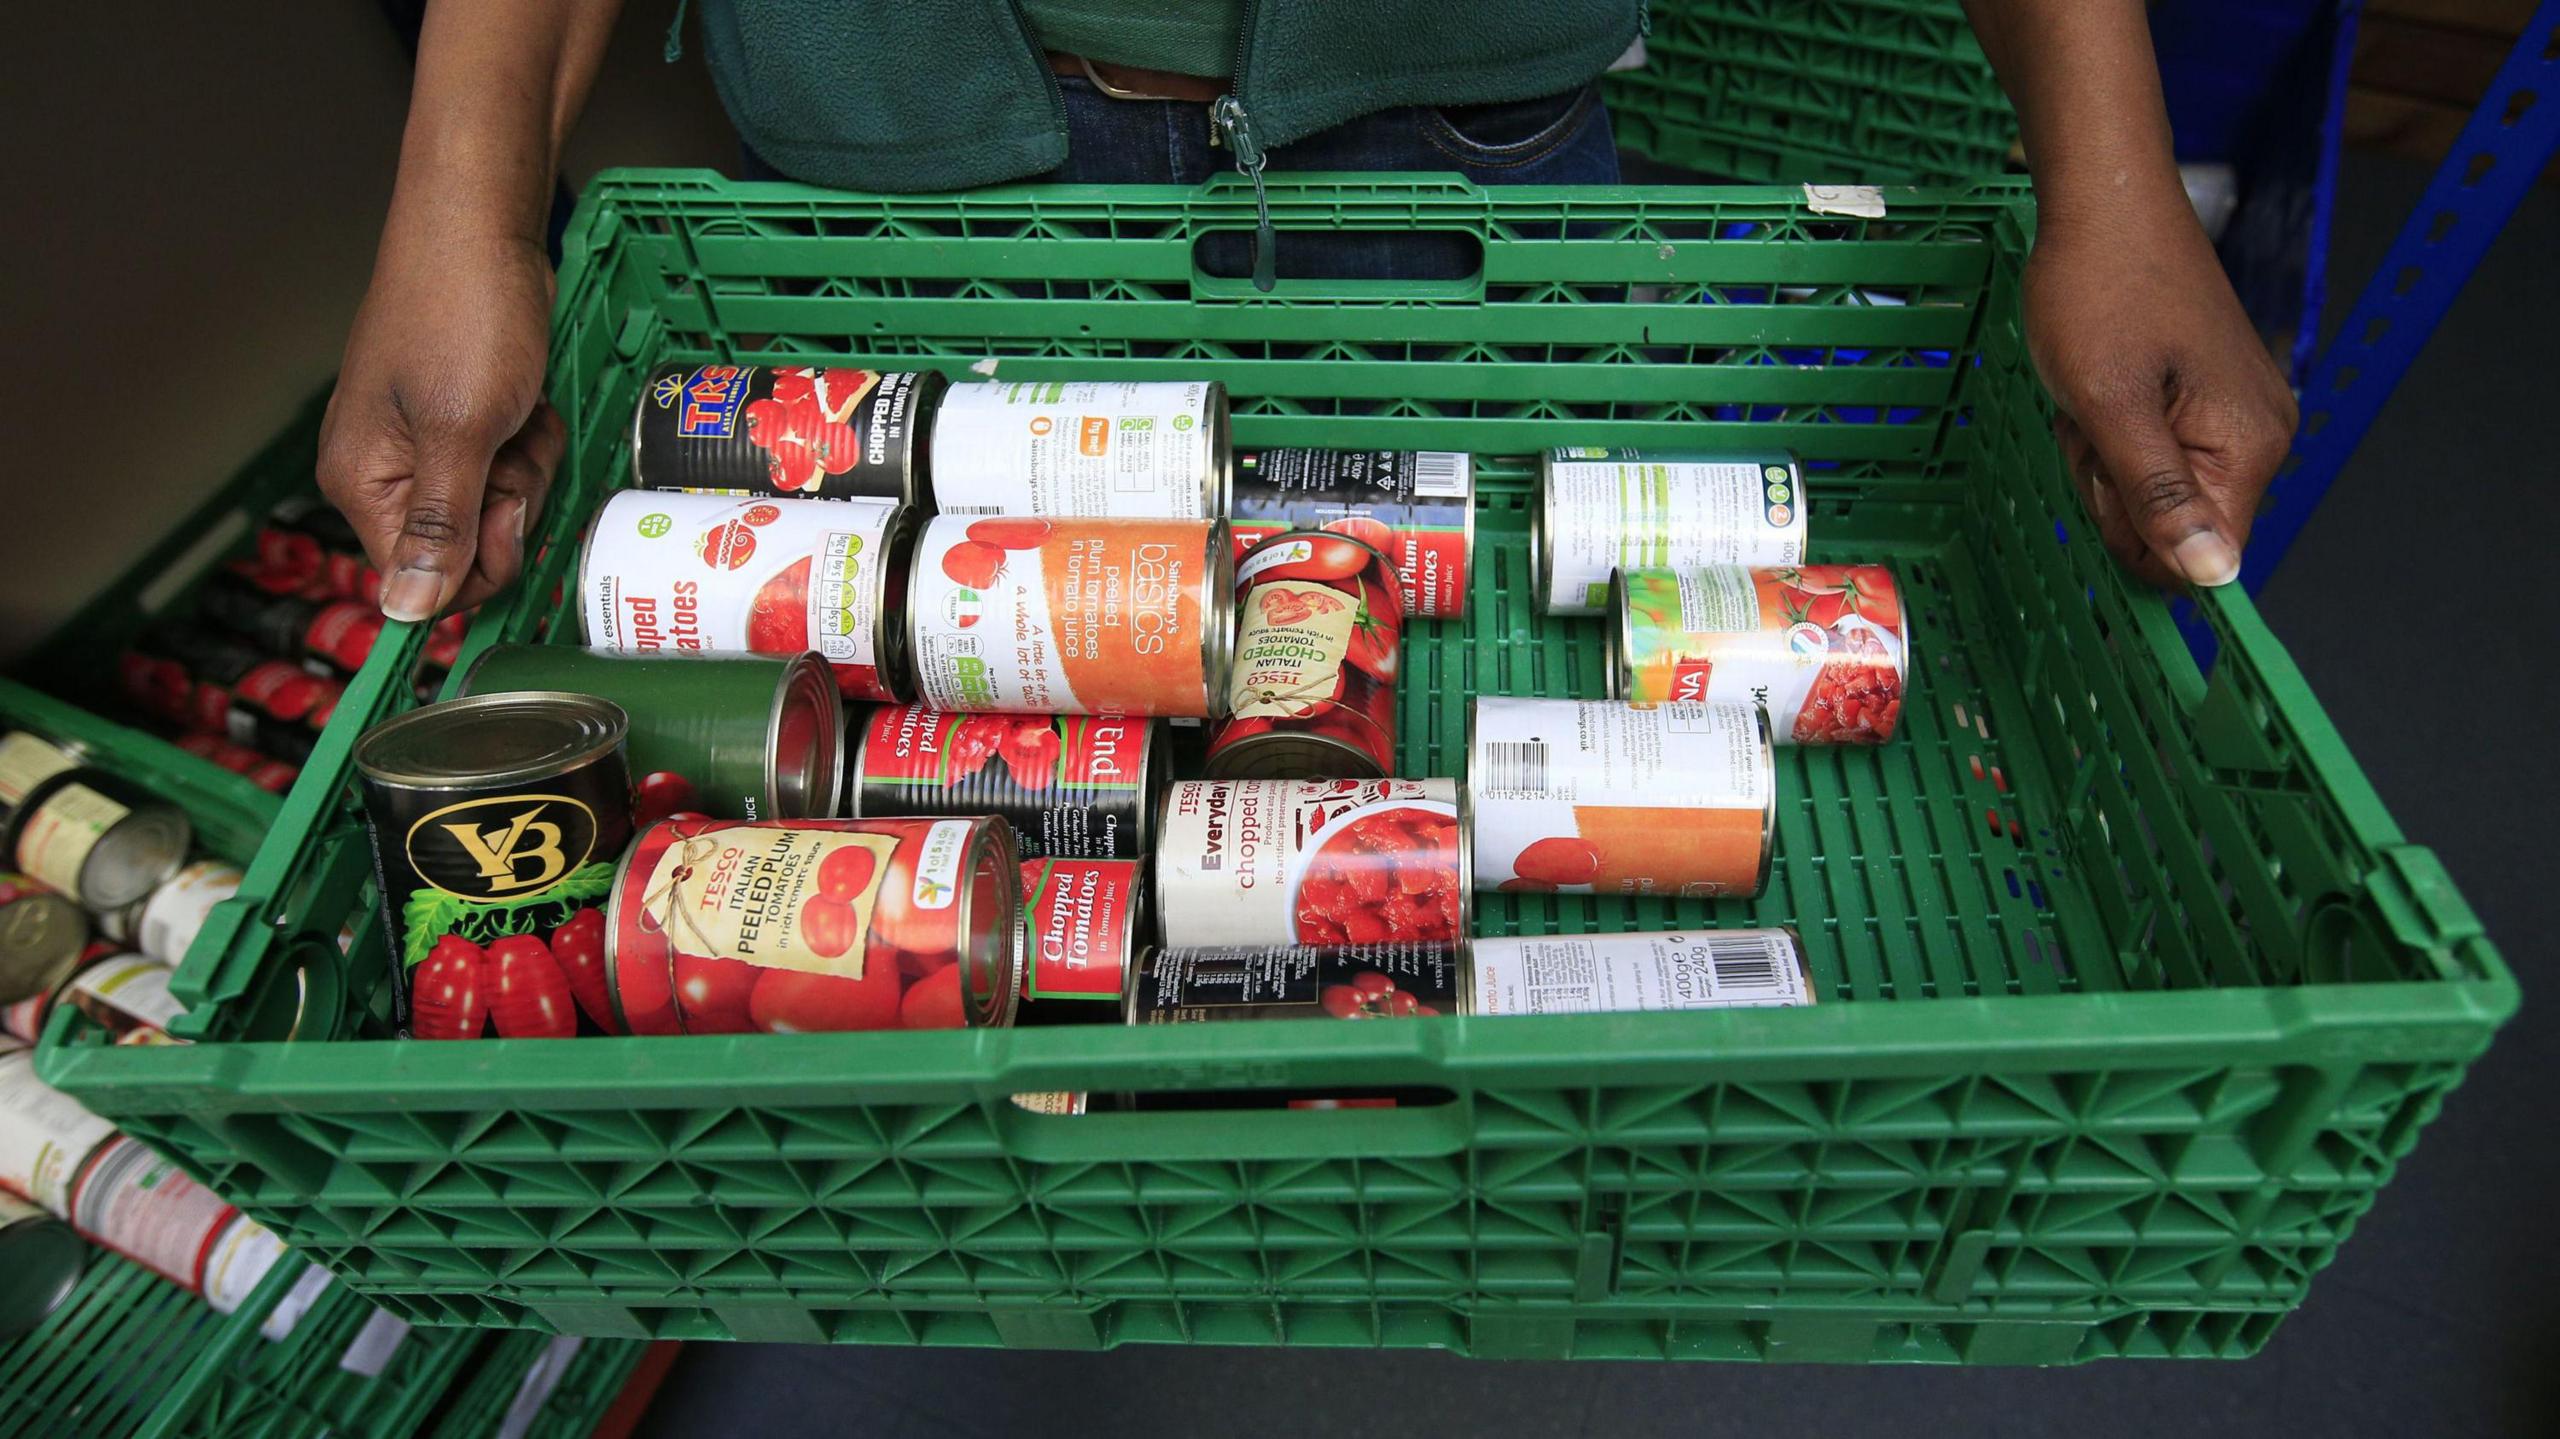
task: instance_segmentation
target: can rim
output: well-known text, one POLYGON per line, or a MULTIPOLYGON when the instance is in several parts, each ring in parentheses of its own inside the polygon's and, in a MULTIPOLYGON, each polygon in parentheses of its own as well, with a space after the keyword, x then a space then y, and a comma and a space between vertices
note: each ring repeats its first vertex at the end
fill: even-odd
MULTIPOLYGON (((631 843, 617 861, 613 881, 605 900, 606 920, 602 951, 607 1007, 617 1031, 624 1036, 632 1033, 620 990, 619 945, 624 892, 629 878, 650 835, 671 824, 672 820, 660 819, 637 829, 631 843)), ((677 1033, 682 1034, 680 1012, 677 1033)))
POLYGON ((873 657, 881 686, 896 702, 907 703, 915 694, 918 682, 914 673, 913 606, 909 601, 917 589, 915 570, 922 557, 921 534, 929 514, 912 504, 881 500, 890 509, 882 525, 881 592, 873 621, 873 657))
POLYGON ((1203 765, 1202 778, 1213 780, 1246 780, 1253 779, 1295 780, 1344 778, 1367 780, 1390 778, 1385 769, 1376 765, 1368 752, 1338 737, 1305 731, 1266 731, 1218 749, 1212 737, 1213 752, 1203 765), (1229 757, 1242 753, 1249 758, 1261 751, 1280 748, 1283 743, 1339 750, 1361 761, 1364 772, 1340 770, 1305 773, 1280 773, 1258 770, 1236 770, 1226 763, 1229 757))
POLYGON ((21 1313, 28 1317, 23 1327, 0 1328, 0 1342, 34 1330, 61 1309, 76 1290, 87 1267, 87 1245, 67 1222, 30 1204, 32 1212, 0 1224, 0 1254, 7 1254, 7 1272, 35 1276, 37 1282, 28 1287, 21 1313), (44 1279, 48 1259, 55 1279, 48 1287, 44 1279))
MULTIPOLYGON (((83 786, 124 806, 128 813, 99 834, 82 859, 78 879, 80 902, 100 910, 121 910, 146 899, 184 867, 193 835, 192 821, 176 804, 154 797, 135 803, 83 781, 83 786)), ((56 787, 44 800, 30 803, 29 812, 38 811, 70 785, 56 787)))
POLYGON ((1541 615, 1552 615, 1570 613, 1556 608, 1552 550, 1549 538, 1548 512, 1554 501, 1553 467, 1554 451, 1549 449, 1538 452, 1536 471, 1539 493, 1538 504, 1529 507, 1529 539, 1532 571, 1538 582, 1537 607, 1541 615))
POLYGON ((1176 796, 1186 785, 1211 781, 1174 780, 1166 785, 1156 803, 1158 814, 1155 829, 1158 842, 1149 852, 1150 856, 1147 868, 1155 883, 1158 899, 1153 918, 1155 922, 1153 932, 1159 947, 1164 944, 1166 915, 1163 896, 1174 892, 1166 880, 1164 869, 1171 859, 1170 851, 1161 841, 1170 831, 1170 810, 1176 796))
MULTIPOLYGON (((1457 835, 1458 898, 1458 919, 1452 945, 1464 952, 1471 945, 1476 914, 1473 854, 1473 807, 1469 784, 1452 779, 1444 781, 1452 786, 1457 835)), ((1470 706, 1470 739, 1473 714, 1470 706)))
POLYGON ((1156 956, 1166 947, 1160 943, 1136 946, 1124 971, 1120 1008, 1121 1024, 1134 1027, 1137 1022, 1137 1005, 1141 972, 1152 972, 1156 956))
POLYGON ((1629 592, 1626 582, 1627 569, 1621 567, 1612 569, 1606 615, 1612 638, 1603 651, 1604 687, 1609 698, 1621 701, 1632 701, 1634 668, 1628 653, 1632 640, 1629 592))
POLYGON ((504 784, 554 777, 589 764, 625 743, 629 726, 627 714, 617 703, 592 695, 560 690, 520 690, 464 697, 419 706, 375 725, 356 741, 353 758, 358 771, 369 783, 402 789, 437 789, 504 784), (579 745, 541 759, 476 770, 457 768, 442 773, 397 768, 380 763, 376 751, 415 730, 443 722, 453 715, 492 709, 547 707, 594 726, 579 745))
POLYGON ((631 429, 628 456, 628 468, 631 486, 645 487, 642 462, 642 434, 649 394, 659 380, 672 373, 679 373, 687 367, 671 362, 663 362, 648 371, 641 380, 631 408, 631 429))
POLYGON ((1765 706, 1749 706, 1755 715, 1760 743, 1760 768, 1764 791, 1762 811, 1763 824, 1758 872, 1754 887, 1748 897, 1757 897, 1766 892, 1773 865, 1775 827, 1778 795, 1774 762, 1775 745, 1771 721, 1765 706))
POLYGON ((1224 718, 1230 707, 1229 687, 1234 657, 1236 559, 1230 523, 1222 517, 1208 521, 1206 537, 1203 610, 1203 673, 1205 718, 1224 718))
POLYGON ((1235 473, 1230 395, 1221 381, 1209 380, 1205 388, 1204 407, 1209 411, 1206 425, 1210 459, 1203 478, 1203 518, 1217 519, 1232 516, 1235 473))
POLYGON ((843 697, 823 659, 813 651, 804 651, 788 660, 777 684, 769 713, 764 752, 765 802, 774 818, 833 818, 841 800, 845 773, 843 697), (812 695, 819 711, 811 742, 826 746, 823 776, 812 775, 802 806, 815 802, 823 807, 801 815, 784 815, 781 745, 784 717, 796 695, 812 695))
POLYGON ((962 947, 959 961, 964 967, 961 989, 966 1028, 1009 1027, 1016 1018, 1025 981, 1019 944, 1023 922, 1020 864, 1009 823, 998 817, 982 815, 971 822, 973 831, 967 854, 968 882, 961 885, 953 919, 962 947), (998 902, 1011 922, 989 923, 984 932, 990 952, 981 957, 972 953, 971 937, 977 935, 982 881, 990 880, 998 902), (966 967, 975 959, 986 972, 984 999, 967 982, 966 967))
POLYGON ((1465 493, 1461 534, 1464 583, 1459 585, 1454 608, 1424 618, 1439 619, 1462 619, 1471 606, 1471 590, 1475 574, 1478 491, 1475 453, 1462 452, 1465 493))
POLYGON ((598 643, 590 619, 589 603, 593 562, 593 548, 604 521, 614 504, 625 494, 638 492, 626 490, 607 495, 586 523, 581 534, 576 562, 572 577, 580 645, 592 646, 598 643))
MULTIPOLYGON (((1136 779, 1136 814, 1132 844, 1135 854, 1146 854, 1152 852, 1161 797, 1167 786, 1165 770, 1155 763, 1157 750, 1164 742, 1165 725, 1159 717, 1145 717, 1140 726, 1138 772, 1136 779)), ((1133 912, 1132 930, 1136 926, 1133 912)))
POLYGON ((947 376, 937 369, 926 368, 912 371, 916 378, 910 397, 910 413, 903 456, 901 502, 929 516, 938 508, 931 485, 930 434, 942 400, 951 385, 947 376))
POLYGON ((861 801, 862 780, 867 771, 867 751, 874 719, 885 706, 862 706, 846 705, 844 709, 844 722, 848 736, 854 736, 844 748, 848 751, 842 781, 842 793, 839 805, 839 817, 856 819, 869 817, 862 814, 861 801))
POLYGON ((0 949, 0 1004, 15 1004, 31 998, 43 997, 48 1011, 61 986, 84 967, 79 960, 88 942, 90 925, 86 913, 67 896, 35 889, 9 902, 9 907, 32 903, 60 911, 64 934, 69 935, 69 942, 59 953, 27 948, 0 949))

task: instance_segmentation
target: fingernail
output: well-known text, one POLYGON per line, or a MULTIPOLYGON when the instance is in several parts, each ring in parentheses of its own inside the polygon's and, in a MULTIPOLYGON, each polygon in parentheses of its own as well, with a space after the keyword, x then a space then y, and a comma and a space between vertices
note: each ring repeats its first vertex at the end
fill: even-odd
POLYGON ((443 590, 440 575, 421 567, 410 566, 396 571, 383 585, 381 608, 386 618, 395 621, 409 622, 425 620, 432 617, 443 590))
POLYGON ((2225 585, 2238 578, 2240 558, 2236 549, 2215 531, 2203 530, 2189 535, 2177 543, 2172 552, 2172 559, 2191 584, 2208 587, 2225 585))

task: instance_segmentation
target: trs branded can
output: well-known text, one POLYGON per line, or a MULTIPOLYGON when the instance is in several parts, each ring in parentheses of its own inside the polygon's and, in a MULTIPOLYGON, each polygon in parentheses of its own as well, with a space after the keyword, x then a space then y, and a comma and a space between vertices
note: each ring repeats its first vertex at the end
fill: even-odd
POLYGON ((603 963, 603 906, 631 828, 624 711, 609 701, 578 693, 526 692, 475 696, 427 706, 375 725, 354 748, 393 960, 395 1011, 401 1033, 421 1039, 472 1039, 493 1021, 501 1037, 570 1037, 581 1009, 598 1028, 612 1032, 603 963))
POLYGON ((1678 703, 1639 706, 1611 702, 1483 697, 1472 702, 1466 787, 1472 803, 1474 886, 1481 890, 1715 897, 1758 895, 1767 883, 1774 829, 1775 783, 1765 716, 1749 706, 1678 703))
POLYGON ((139 1141, 117 1134, 95 1153, 78 1178, 73 1191, 71 1220, 75 1227, 93 1241, 190 1290, 202 1290, 206 1261, 222 1232, 238 1218, 238 1210, 139 1141))
POLYGON ((50 742, 22 730, 0 740, 0 860, 13 861, 17 871, 93 910, 119 910, 144 897, 178 870, 192 838, 192 825, 182 809, 102 769, 87 767, 50 742))
POLYGON ((547 645, 501 645, 488 648, 462 677, 462 695, 548 689, 589 694, 613 701, 627 714, 627 760, 636 779, 635 822, 644 823, 684 811, 742 819, 830 817, 836 813, 845 773, 843 701, 824 664, 814 653, 770 657, 673 653, 639 655, 547 645))
POLYGON ((0 1343, 35 1329, 70 1297, 87 1263, 87 1249, 68 1226, 16 1194, 0 1189, 0 1277, 0 1326, 0 1343))
POLYGON ((21 874, 0 870, 0 1005, 11 1005, 52 993, 83 962, 90 922, 79 906, 21 874))
POLYGON ((1136 860, 1029 860, 1020 867, 1024 898, 1022 948, 1023 993, 1019 1024, 1118 1020, 1144 898, 1144 867, 1136 860))
POLYGON ((1165 768, 1156 761, 1160 728, 1153 720, 1109 716, 953 713, 921 705, 876 707, 858 716, 846 812, 857 817, 991 814, 1008 821, 1019 853, 1027 858, 1128 859, 1148 851, 1165 768))
POLYGON ((1226 390, 1217 382, 982 381, 951 385, 940 400, 931 435, 932 497, 943 514, 1210 519, 1228 514, 1233 483, 1226 390))
POLYGON ((945 383, 939 373, 882 372, 858 367, 663 365, 652 373, 635 408, 631 446, 635 488, 829 499, 881 498, 913 503, 927 497, 920 437, 945 383))
POLYGON ((1155 888, 1161 938, 1170 946, 1371 943, 1398 941, 1457 943, 1467 934, 1469 898, 1465 798, 1450 779, 1194 781, 1177 783, 1168 791, 1155 860, 1155 888))
POLYGON ((665 820, 644 830, 616 875, 610 907, 607 958, 618 1016, 631 1034, 782 1033, 1010 1025, 1019 1000, 1020 865, 1003 823, 983 817, 736 822, 701 819, 665 820))
POLYGON ((1893 573, 1880 564, 1757 568, 1627 569, 1612 579, 1611 604, 1613 640, 1607 652, 1608 687, 1616 697, 1632 701, 1699 700, 1758 704, 1770 714, 1775 742, 1790 744, 1881 744, 1898 726, 1909 656, 1907 624, 1893 573))
POLYGON ((1644 1011, 1811 1006, 1816 998, 1797 934, 1786 928, 1477 939, 1470 948, 1474 1015, 1644 1011))
POLYGON ((929 521, 916 548, 908 611, 917 688, 923 702, 945 711, 1193 716, 1213 716, 1226 702, 1233 643, 1231 546, 1223 521, 944 516, 929 521))
POLYGON ((1560 448, 1541 456, 1541 496, 1531 531, 1532 565, 1547 614, 1596 616, 1606 610, 1610 574, 1619 568, 1718 564, 1793 565, 1805 558, 1808 515, 1800 468, 1793 456, 1780 452, 1718 456, 1622 449, 1560 448))
POLYGON ((1214 778, 1380 778, 1395 767, 1396 681, 1403 616, 1401 599, 1386 557, 1360 540, 1324 532, 1292 531, 1273 537, 1246 557, 1237 570, 1238 630, 1226 714, 1209 735, 1205 773, 1214 778))
POLYGON ((1468 1013, 1468 973, 1462 948, 1449 944, 1385 943, 1344 946, 1287 945, 1155 948, 1142 953, 1126 1007, 1128 1023, 1141 1025, 1255 1019, 1381 1019, 1433 1017, 1468 1013))
POLYGON ((1472 457, 1466 453, 1288 449, 1240 452, 1231 515, 1239 560, 1260 541, 1289 530, 1320 530, 1354 537, 1389 557, 1407 614, 1419 618, 1454 618, 1464 614, 1472 549, 1474 514, 1472 457))
POLYGON ((828 663, 843 694, 855 699, 896 700, 907 691, 905 631, 894 619, 904 598, 905 552, 913 537, 912 513, 888 502, 866 500, 826 505, 676 493, 624 491, 609 498, 586 536, 579 583, 585 639, 592 646, 620 651, 792 655, 814 650, 828 663))
POLYGON ((0 1037, 0 1187, 19 1193, 58 1217, 70 1219, 73 1186, 92 1156, 117 1134, 113 1125, 36 1077, 32 1049, 15 1038, 0 1037))

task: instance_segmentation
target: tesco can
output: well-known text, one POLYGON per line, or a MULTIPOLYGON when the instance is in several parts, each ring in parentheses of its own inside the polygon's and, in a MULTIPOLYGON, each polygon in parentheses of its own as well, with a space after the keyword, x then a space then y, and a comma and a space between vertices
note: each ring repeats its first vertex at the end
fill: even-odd
POLYGON ((1132 859, 1148 851, 1167 764, 1160 762, 1161 728, 1155 720, 1109 716, 952 713, 921 705, 875 707, 859 715, 845 812, 857 817, 996 815, 1011 826, 1017 850, 1025 858, 1132 859))
POLYGON ((1117 1020, 1138 933, 1145 886, 1144 866, 1134 860, 1045 859, 1024 862, 1021 873, 1024 899, 1022 949, 1023 993, 1019 1024, 1117 1020))
POLYGON ((136 1139, 117 1134, 93 1155, 74 1186, 72 1225, 95 1242, 192 1291, 202 1291, 206 1262, 223 1231, 238 1218, 238 1210, 136 1139))
POLYGON ((1238 630, 1225 715, 1209 735, 1205 773, 1213 778, 1381 778, 1394 769, 1397 733, 1396 694, 1403 612, 1401 597, 1386 557, 1360 540, 1326 532, 1292 531, 1271 538, 1246 557, 1237 570, 1238 630))
POLYGON ((70 1218, 74 1185, 94 1154, 117 1135, 113 1125, 35 1076, 33 1049, 15 1038, 0 1037, 0 1186, 23 1195, 57 1217, 70 1218))
POLYGON ((1617 698, 1639 702, 1674 700, 1754 703, 1768 712, 1775 741, 1784 744, 1882 744, 1898 727, 1909 662, 1908 627, 1893 571, 1877 564, 1759 568, 1736 566, 1626 570, 1613 577, 1610 603, 1613 640, 1606 653, 1609 688, 1617 698))
POLYGON ((1467 802, 1455 780, 1438 779, 1185 781, 1173 785, 1166 796, 1155 861, 1156 903, 1163 942, 1174 947, 1409 942, 1454 944, 1466 937, 1469 911, 1467 802))
POLYGON ((935 372, 885 372, 862 367, 664 365, 652 372, 635 406, 631 446, 634 487, 736 496, 883 499, 915 504, 929 495, 922 438, 945 381, 935 372))
POLYGON ((1611 572, 1621 568, 1718 564, 1793 565, 1804 559, 1809 519, 1800 468, 1793 456, 1780 452, 1718 456, 1627 449, 1559 448, 1540 457, 1540 501, 1531 518, 1532 567, 1547 614, 1599 615, 1607 608, 1611 572))
POLYGON ((1356 538, 1389 557, 1408 616, 1454 619, 1464 614, 1471 564, 1475 513, 1472 456, 1459 452, 1272 449, 1238 453, 1231 519, 1239 560, 1259 542, 1289 530, 1321 530, 1356 538))
POLYGON ((986 381, 950 385, 936 410, 931 437, 932 496, 942 514, 1211 519, 1228 514, 1233 483, 1226 391, 1218 382, 986 381))
POLYGON ((924 702, 945 711, 1207 717, 1225 706, 1233 646, 1231 544, 1222 521, 944 516, 927 522, 916 548, 907 611, 917 692, 924 702))
POLYGON ((1481 939, 1471 944, 1472 1013, 1479 1015, 1608 1012, 1811 1006, 1817 1000, 1798 934, 1781 928, 1650 933, 1593 934, 1481 939))
POLYGON ((1767 884, 1774 832, 1775 782, 1765 716, 1750 706, 1683 703, 1637 706, 1613 702, 1481 697, 1471 704, 1467 758, 1475 887, 1481 890, 1717 897, 1758 895, 1767 884))
POLYGON ((894 620, 902 603, 913 512, 887 501, 828 503, 625 490, 608 499, 587 534, 578 583, 586 644, 606 649, 647 653, 746 653, 787 656, 815 650, 826 661, 845 697, 895 701, 908 691, 905 630, 894 620))

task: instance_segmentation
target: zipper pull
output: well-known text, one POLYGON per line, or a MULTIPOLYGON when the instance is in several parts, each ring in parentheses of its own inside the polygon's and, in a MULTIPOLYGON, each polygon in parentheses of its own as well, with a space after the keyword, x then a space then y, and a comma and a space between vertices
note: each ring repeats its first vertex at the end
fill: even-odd
POLYGON ((683 53, 683 31, 690 0, 678 0, 673 19, 667 33, 662 55, 665 63, 672 64, 680 60, 683 53))
POLYGON ((1276 286, 1276 231, 1271 221, 1264 179, 1265 154, 1251 131, 1248 118, 1239 100, 1231 94, 1218 97, 1211 109, 1211 143, 1217 145, 1221 131, 1235 155, 1237 169, 1251 178, 1255 193, 1257 224, 1252 248, 1253 282, 1258 291, 1271 292, 1276 286))

